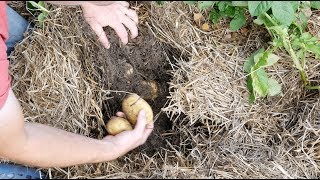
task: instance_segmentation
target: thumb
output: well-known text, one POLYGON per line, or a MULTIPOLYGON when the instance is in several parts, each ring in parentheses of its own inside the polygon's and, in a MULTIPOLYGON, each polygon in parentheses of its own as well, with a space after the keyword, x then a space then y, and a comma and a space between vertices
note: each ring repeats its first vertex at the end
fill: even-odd
POLYGON ((141 134, 143 134, 146 126, 146 114, 144 110, 140 110, 140 111, 137 118, 137 123, 136 123, 134 131, 136 131, 136 133, 141 134))

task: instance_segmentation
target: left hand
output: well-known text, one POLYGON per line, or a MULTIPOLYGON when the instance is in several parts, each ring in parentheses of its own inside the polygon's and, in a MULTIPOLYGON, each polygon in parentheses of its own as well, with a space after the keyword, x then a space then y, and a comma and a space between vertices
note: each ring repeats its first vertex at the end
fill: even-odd
POLYGON ((84 3, 81 7, 85 18, 88 23, 98 36, 100 41, 107 49, 110 48, 110 44, 106 35, 102 27, 109 26, 114 29, 121 40, 124 44, 128 44, 128 34, 125 26, 130 30, 131 34, 131 38, 135 38, 138 34, 138 30, 137 26, 138 22, 138 17, 136 11, 129 9, 129 3, 124 1, 118 1, 110 5, 102 6, 95 5, 89 2, 84 3))

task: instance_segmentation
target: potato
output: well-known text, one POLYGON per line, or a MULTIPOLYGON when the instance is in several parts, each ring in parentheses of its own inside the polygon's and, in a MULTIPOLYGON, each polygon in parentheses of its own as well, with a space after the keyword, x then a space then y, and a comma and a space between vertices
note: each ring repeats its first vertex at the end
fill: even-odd
POLYGON ((133 129, 132 126, 129 121, 123 118, 119 117, 114 117, 110 119, 106 125, 107 132, 112 135, 115 135, 127 130, 131 130, 133 129))
POLYGON ((143 97, 144 99, 148 99, 153 100, 157 98, 158 96, 159 91, 158 84, 157 82, 152 80, 153 81, 142 81, 142 85, 148 87, 147 89, 149 90, 150 88, 150 95, 143 97))
POLYGON ((128 78, 132 76, 134 72, 134 70, 131 64, 127 63, 125 63, 124 66, 125 70, 126 68, 125 75, 127 78, 128 78))
POLYGON ((142 98, 139 95, 135 94, 128 94, 122 102, 122 110, 125 114, 126 115, 128 120, 134 125, 136 124, 138 115, 140 111, 140 110, 144 109, 146 113, 147 124, 153 122, 153 113, 152 109, 148 103, 142 98))

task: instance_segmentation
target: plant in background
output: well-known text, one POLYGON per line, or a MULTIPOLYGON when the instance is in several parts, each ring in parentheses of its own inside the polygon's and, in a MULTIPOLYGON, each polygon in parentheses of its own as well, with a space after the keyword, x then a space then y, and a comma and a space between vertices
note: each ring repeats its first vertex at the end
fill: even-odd
POLYGON ((36 16, 39 23, 41 27, 42 26, 44 21, 48 15, 49 11, 45 8, 45 4, 44 1, 27 1, 26 4, 26 8, 30 14, 32 14, 35 18, 36 16))
MULTIPOLYGON (((197 5, 199 10, 209 10, 209 14, 208 19, 212 21, 214 24, 218 23, 221 18, 230 18, 230 30, 235 31, 240 29, 245 25, 246 21, 245 13, 248 12, 254 19, 254 23, 264 26, 268 31, 272 38, 272 41, 267 49, 260 49, 253 53, 246 61, 244 65, 244 71, 248 74, 247 79, 247 87, 250 93, 249 100, 251 103, 255 102, 257 95, 261 97, 272 96, 281 94, 281 85, 274 79, 270 78, 265 70, 266 67, 274 65, 280 58, 272 52, 279 50, 287 52, 290 56, 294 66, 298 69, 305 88, 310 89, 320 89, 320 86, 312 86, 309 81, 305 71, 306 61, 306 57, 314 55, 316 59, 320 57, 320 43, 319 38, 313 36, 305 30, 307 26, 307 21, 311 14, 311 8, 316 9, 320 9, 320 1, 184 1, 186 4, 197 5)), ((161 1, 162 5, 165 1, 161 1)))

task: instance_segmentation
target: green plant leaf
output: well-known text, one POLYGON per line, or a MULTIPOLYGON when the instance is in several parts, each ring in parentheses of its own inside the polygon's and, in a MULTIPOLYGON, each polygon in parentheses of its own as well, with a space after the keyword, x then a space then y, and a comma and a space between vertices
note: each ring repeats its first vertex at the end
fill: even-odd
POLYGON ((218 23, 221 16, 217 11, 213 8, 209 14, 209 19, 215 24, 217 24, 218 23))
POLYGON ((257 25, 261 25, 265 24, 267 20, 264 15, 260 15, 257 17, 258 18, 253 21, 253 22, 257 24, 257 25))
POLYGON ((256 68, 258 68, 265 65, 266 63, 266 58, 268 57, 264 56, 266 57, 262 57, 265 55, 265 52, 260 52, 262 53, 257 53, 254 57, 254 61, 256 65, 255 64, 256 68))
POLYGON ((311 8, 318 9, 320 9, 320 1, 310 1, 311 8))
POLYGON ((232 1, 232 5, 235 6, 245 7, 248 6, 248 1, 232 1))
POLYGON ((254 56, 254 60, 256 64, 255 65, 255 69, 257 69, 261 67, 264 67, 271 66, 277 62, 280 58, 276 55, 269 52, 269 51, 265 51, 267 52, 259 53, 258 54, 254 56))
POLYGON ((192 5, 195 4, 196 1, 182 1, 186 4, 192 5))
POLYGON ((298 50, 296 54, 299 59, 303 59, 305 55, 304 52, 303 48, 302 50, 301 48, 299 51, 298 50))
POLYGON ((294 14, 294 10, 290 2, 286 1, 274 1, 271 8, 274 16, 281 24, 288 26, 291 24, 295 17, 294 14))
POLYGON ((247 83, 246 85, 248 89, 250 94, 249 97, 249 102, 252 103, 256 100, 256 98, 254 92, 252 81, 252 78, 250 74, 247 79, 247 83))
POLYGON ((251 67, 253 67, 255 63, 254 60, 254 56, 257 54, 264 52, 264 48, 262 48, 256 51, 252 54, 251 55, 249 58, 247 58, 244 64, 244 70, 246 73, 250 73, 251 71, 251 67))
POLYGON ((29 0, 28 2, 27 0, 26 5, 26 10, 31 14, 34 16, 35 16, 35 13, 36 9, 29 0))
POLYGON ((276 33, 277 34, 282 37, 287 37, 288 35, 287 36, 288 32, 288 29, 283 26, 274 26, 270 27, 267 29, 274 30, 276 33))
POLYGON ((301 36, 300 38, 303 40, 308 40, 312 38, 312 35, 310 33, 306 32, 304 32, 301 36))
POLYGON ((37 4, 35 1, 28 1, 31 5, 39 10, 43 11, 41 12, 45 12, 49 13, 49 9, 48 11, 45 7, 45 5, 43 1, 39 1, 37 4))
POLYGON ((302 43, 301 44, 300 39, 296 38, 292 38, 294 39, 292 43, 292 47, 295 51, 296 50, 300 48, 302 43))
POLYGON ((300 1, 288 1, 290 2, 292 7, 295 13, 298 9, 300 4, 300 1))
POLYGON ((209 8, 214 4, 214 1, 198 1, 198 8, 201 10, 209 8))
POLYGON ((38 20, 41 24, 42 24, 46 18, 47 17, 46 14, 42 13, 40 15, 39 13, 38 20))
POLYGON ((232 6, 232 3, 228 1, 219 1, 217 4, 219 11, 225 11, 227 7, 228 8, 230 6, 232 6))
POLYGON ((271 54, 268 55, 267 60, 267 64, 264 66, 271 66, 277 62, 280 58, 280 57, 276 55, 271 53, 271 54))
POLYGON ((248 8, 251 15, 252 16, 258 16, 263 13, 268 11, 271 7, 273 3, 272 1, 248 1, 248 8))
POLYGON ((235 7, 231 6, 227 6, 225 10, 224 11, 225 15, 229 17, 234 17, 236 12, 236 11, 235 7))
POLYGON ((163 5, 165 1, 157 1, 155 2, 159 5, 163 5))
POLYGON ((269 80, 268 79, 267 74, 264 69, 259 69, 251 73, 253 89, 261 96, 264 97, 268 94, 269 83, 268 85, 269 80))
POLYGON ((281 93, 281 86, 275 79, 269 78, 268 81, 268 86, 269 86, 268 90, 268 94, 269 96, 273 96, 277 95, 281 93))
POLYGON ((298 16, 301 22, 301 27, 299 27, 301 34, 304 30, 305 32, 306 26, 307 28, 307 23, 308 19, 306 15, 304 14, 306 13, 300 12, 299 12, 298 16))
POLYGON ((230 25, 230 30, 233 31, 239 30, 246 22, 246 16, 245 18, 244 14, 238 14, 240 15, 236 16, 231 20, 230 25))
POLYGON ((306 50, 308 50, 310 52, 314 53, 318 59, 319 55, 320 57, 320 45, 308 44, 306 46, 306 50))

